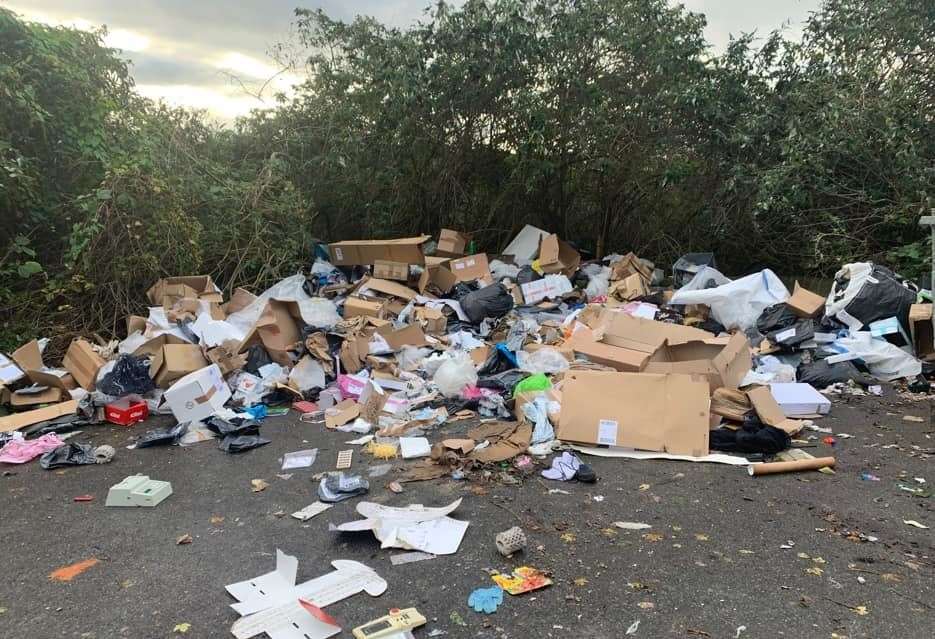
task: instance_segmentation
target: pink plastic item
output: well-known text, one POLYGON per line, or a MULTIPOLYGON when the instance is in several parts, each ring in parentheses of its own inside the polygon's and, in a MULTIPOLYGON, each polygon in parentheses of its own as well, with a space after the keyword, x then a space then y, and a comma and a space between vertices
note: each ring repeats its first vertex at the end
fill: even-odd
POLYGON ((19 464, 25 463, 66 443, 58 437, 55 433, 50 433, 33 440, 14 439, 9 441, 0 451, 0 463, 19 464))

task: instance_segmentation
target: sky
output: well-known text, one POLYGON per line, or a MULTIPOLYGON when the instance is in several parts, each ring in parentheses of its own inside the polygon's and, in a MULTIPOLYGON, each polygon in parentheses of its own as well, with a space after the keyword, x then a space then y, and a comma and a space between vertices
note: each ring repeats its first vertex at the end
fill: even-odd
MULTIPOLYGON (((289 92, 291 86, 302 79, 299 74, 283 69, 268 55, 273 46, 291 39, 295 7, 321 8, 334 18, 349 20, 359 14, 370 15, 391 26, 404 27, 421 17, 430 0, 239 0, 134 0, 128 3, 111 0, 0 0, 0 4, 29 20, 90 30, 106 24, 108 45, 122 50, 122 55, 132 62, 131 71, 140 94, 176 105, 204 109, 220 122, 228 122, 254 108, 274 105, 273 94, 277 91, 289 92)), ((798 37, 803 19, 820 4, 818 0, 679 0, 687 9, 707 15, 706 36, 716 52, 723 50, 731 34, 754 31, 764 34, 784 26, 791 37, 798 37)), ((449 4, 461 4, 461 0, 449 0, 449 4)))

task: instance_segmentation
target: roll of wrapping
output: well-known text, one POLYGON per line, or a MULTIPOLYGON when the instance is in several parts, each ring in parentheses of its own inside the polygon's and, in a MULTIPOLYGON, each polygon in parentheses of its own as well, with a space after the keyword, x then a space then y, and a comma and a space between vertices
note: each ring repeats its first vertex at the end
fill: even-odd
POLYGON ((835 457, 820 457, 822 458, 805 459, 792 461, 751 464, 748 468, 748 472, 751 476, 811 470, 817 470, 824 467, 833 467, 835 464, 835 457))

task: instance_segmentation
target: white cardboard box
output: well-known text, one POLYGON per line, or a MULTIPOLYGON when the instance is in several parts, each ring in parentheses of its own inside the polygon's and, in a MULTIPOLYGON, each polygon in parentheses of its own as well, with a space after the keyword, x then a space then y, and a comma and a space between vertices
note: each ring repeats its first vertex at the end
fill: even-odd
POLYGON ((774 398, 788 418, 807 415, 826 414, 830 412, 831 402, 824 396, 807 383, 775 383, 770 385, 770 390, 774 398))
POLYGON ((231 397, 230 389, 224 380, 220 368, 214 364, 184 376, 173 384, 164 394, 165 401, 176 418, 180 423, 201 420, 211 416, 223 407, 231 397))

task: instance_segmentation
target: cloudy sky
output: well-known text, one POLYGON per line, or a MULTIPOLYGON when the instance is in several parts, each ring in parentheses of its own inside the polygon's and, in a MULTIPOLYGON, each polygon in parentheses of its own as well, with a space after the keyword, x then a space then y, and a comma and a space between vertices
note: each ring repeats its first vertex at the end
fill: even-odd
MULTIPOLYGON (((128 3, 111 0, 0 0, 0 4, 31 20, 86 29, 106 25, 109 33, 106 42, 132 61, 132 72, 140 92, 150 97, 163 99, 173 104, 206 109, 223 122, 268 103, 274 90, 285 90, 299 78, 279 68, 267 54, 275 44, 289 41, 294 7, 323 8, 333 17, 351 19, 358 14, 371 15, 392 26, 405 26, 422 15, 430 0, 247 0, 236 2, 217 0, 134 0, 128 3), (254 95, 272 76, 276 76, 258 98, 254 95)), ((706 14, 708 21, 706 36, 716 49, 722 49, 730 35, 755 30, 761 34, 786 25, 790 35, 797 36, 802 20, 818 6, 820 0, 680 0, 690 10, 706 14)))

